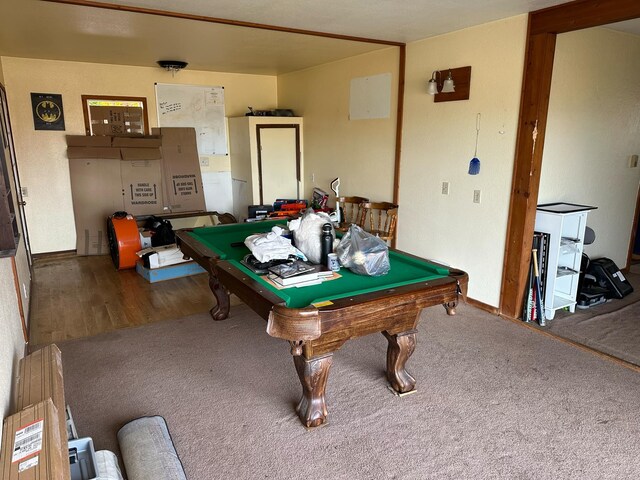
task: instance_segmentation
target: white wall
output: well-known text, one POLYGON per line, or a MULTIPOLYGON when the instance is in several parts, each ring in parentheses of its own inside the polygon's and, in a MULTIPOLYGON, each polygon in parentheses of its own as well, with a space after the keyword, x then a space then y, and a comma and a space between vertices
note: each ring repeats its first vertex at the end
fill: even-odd
POLYGON ((11 404, 13 384, 18 360, 24 355, 24 344, 23 337, 18 309, 17 296, 14 284, 14 277, 10 258, 0 258, 0 265, 0 416, 5 417, 9 412, 11 404))
POLYGON ((298 72, 278 76, 278 108, 292 108, 295 114, 304 117, 304 166, 306 190, 304 197, 309 198, 314 187, 321 188, 331 195, 330 182, 337 177, 341 178, 340 194, 344 196, 359 196, 368 197, 373 201, 393 201, 393 172, 394 168, 399 48, 393 47, 298 72), (355 78, 375 75, 392 73, 390 116, 383 119, 349 120, 349 100, 351 80, 355 78))
MULTIPOLYGON (((26 210, 33 254, 75 249, 75 232, 65 138, 65 134, 84 134, 84 124, 81 101, 82 94, 97 95, 142 96, 147 97, 150 127, 157 126, 154 83, 172 83, 225 86, 225 112, 227 116, 243 115, 249 105, 262 109, 276 108, 277 104, 277 77, 184 70, 174 76, 159 68, 112 65, 1 57, 16 142, 16 151, 22 184, 29 189, 26 210), (63 98, 66 131, 34 131, 30 102, 30 92, 62 94, 63 98)), ((229 157, 211 157, 209 167, 203 167, 203 171, 229 171, 229 157)))
POLYGON ((500 291, 523 67, 527 24, 527 15, 523 15, 412 43, 407 46, 407 67, 405 87, 404 126, 401 167, 398 247, 403 250, 443 262, 467 271, 470 277, 469 296, 488 305, 499 306, 500 291), (433 70, 461 67, 472 65, 470 99, 466 101, 436 103, 426 92, 426 84, 433 70), (481 167, 480 175, 467 175, 469 163, 474 153, 476 133, 476 117, 479 112, 481 117, 478 151, 481 167), (441 195, 442 181, 450 181, 450 195, 441 195), (481 189, 481 204, 473 204, 474 189, 481 189))
POLYGON ((539 195, 539 204, 559 201, 598 206, 588 214, 588 225, 596 231, 596 242, 584 249, 593 258, 609 256, 621 269, 626 264, 640 176, 640 168, 629 169, 628 164, 629 155, 640 154, 640 37, 602 28, 595 28, 558 35, 557 40, 539 195))
MULTIPOLYGON (((24 344, 18 307, 18 299, 14 284, 14 277, 11 258, 0 258, 0 417, 3 418, 10 413, 14 375, 18 360, 24 355, 24 344)), ((16 259, 19 269, 24 269, 26 262, 23 243, 22 241, 19 255, 16 259)), ((0 83, 4 85, 3 66, 0 60, 0 83)))

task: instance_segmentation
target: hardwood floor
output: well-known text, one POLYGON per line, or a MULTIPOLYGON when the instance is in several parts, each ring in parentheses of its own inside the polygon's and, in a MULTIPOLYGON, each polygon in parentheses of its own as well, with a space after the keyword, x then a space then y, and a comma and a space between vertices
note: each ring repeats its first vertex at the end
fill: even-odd
POLYGON ((63 257, 40 258, 34 262, 31 306, 30 313, 30 347, 72 339, 86 337, 118 329, 132 327, 163 320, 178 318, 192 314, 206 312, 213 306, 215 300, 208 286, 208 275, 202 274, 150 284, 133 270, 116 271, 109 256, 89 256, 81 257, 72 255, 63 257))
MULTIPOLYGON (((138 326, 158 321, 180 318, 192 314, 207 312, 216 301, 208 287, 208 275, 203 274, 150 284, 133 270, 119 271, 115 269, 109 256, 85 256, 65 255, 39 258, 34 261, 32 292, 30 308, 30 348, 71 339, 87 337, 114 330, 138 326)), ((611 310, 615 310, 640 299, 640 264, 632 264, 628 277, 637 290, 627 297, 593 309, 577 311, 582 317, 594 316, 611 310)), ((242 302, 236 297, 231 296, 232 306, 242 302)), ((570 313, 558 312, 558 321, 570 313)), ((550 334, 555 335, 551 326, 546 329, 550 334)))

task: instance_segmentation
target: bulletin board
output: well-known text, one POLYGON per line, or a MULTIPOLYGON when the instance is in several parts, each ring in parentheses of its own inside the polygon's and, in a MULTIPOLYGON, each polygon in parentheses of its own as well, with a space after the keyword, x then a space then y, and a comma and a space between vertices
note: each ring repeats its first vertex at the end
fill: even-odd
POLYGON ((158 111, 158 127, 194 127, 196 131, 198 151, 200 155, 228 155, 227 144, 227 136, 225 124, 224 97, 224 87, 218 86, 208 86, 165 84, 155 83, 158 111))

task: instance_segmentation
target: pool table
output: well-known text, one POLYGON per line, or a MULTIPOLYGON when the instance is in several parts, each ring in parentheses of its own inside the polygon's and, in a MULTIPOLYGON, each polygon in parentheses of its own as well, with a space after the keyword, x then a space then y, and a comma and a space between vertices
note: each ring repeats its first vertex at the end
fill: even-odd
POLYGON ((249 250, 242 242, 251 234, 270 231, 274 225, 287 223, 283 220, 277 220, 179 230, 176 234, 178 244, 185 257, 190 257, 208 271, 210 287, 217 301, 210 313, 214 320, 226 319, 230 311, 229 294, 234 293, 258 314, 267 321, 267 331, 270 336, 287 340, 290 344, 296 370, 302 385, 302 396, 296 409, 302 423, 309 428, 324 424, 327 417, 325 390, 334 352, 350 339, 374 333, 382 333, 388 341, 386 375, 391 387, 398 393, 406 393, 414 390, 416 381, 406 370, 405 365, 415 348, 418 317, 423 308, 439 304, 444 306, 448 314, 453 315, 460 295, 465 297, 469 277, 463 271, 440 265, 390 248, 390 272, 384 276, 374 277, 357 275, 344 268, 339 271, 341 277, 318 285, 279 290, 240 263, 249 250))

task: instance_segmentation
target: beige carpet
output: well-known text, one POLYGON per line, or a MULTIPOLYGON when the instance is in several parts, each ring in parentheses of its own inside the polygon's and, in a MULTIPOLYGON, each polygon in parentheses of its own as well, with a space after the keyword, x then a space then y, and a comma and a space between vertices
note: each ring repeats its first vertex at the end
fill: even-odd
POLYGON ((586 309, 577 308, 575 313, 559 311, 554 319, 548 322, 547 330, 554 334, 588 346, 592 348, 634 364, 640 366, 640 274, 638 274, 638 266, 634 265, 629 273, 624 274, 634 288, 632 293, 622 299, 612 299, 607 303, 586 309))
POLYGON ((553 325, 553 333, 614 356, 634 364, 640 366, 640 302, 637 302, 610 313, 606 313, 592 317, 586 317, 578 316, 553 325))
POLYGON ((64 361, 66 392, 80 434, 93 437, 97 448, 117 450, 116 432, 124 422, 142 415, 164 415, 189 479, 463 479, 515 478, 520 479, 640 479, 640 374, 561 342, 464 305, 456 317, 447 317, 439 306, 425 311, 420 327, 417 348, 408 365, 417 382, 418 392, 400 399, 390 394, 383 376, 386 341, 380 334, 351 341, 335 354, 327 388, 329 424, 309 431, 301 426, 293 409, 300 390, 287 343, 267 336, 264 321, 240 305, 225 322, 214 322, 203 314, 60 344, 64 361))

